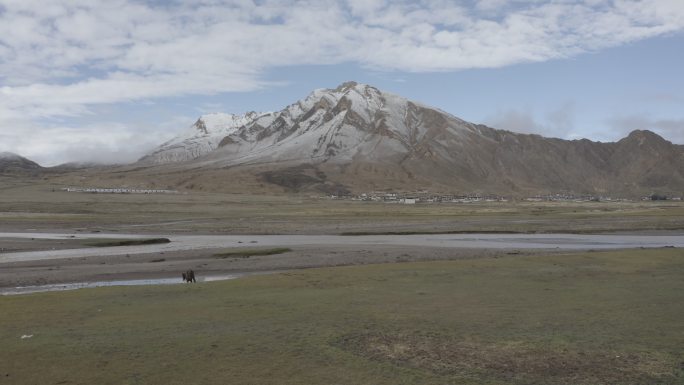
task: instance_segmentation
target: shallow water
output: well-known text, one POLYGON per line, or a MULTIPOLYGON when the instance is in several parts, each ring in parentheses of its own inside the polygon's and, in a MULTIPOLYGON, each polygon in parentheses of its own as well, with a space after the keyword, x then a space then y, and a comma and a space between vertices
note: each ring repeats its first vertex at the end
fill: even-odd
MULTIPOLYGON (((684 235, 644 235, 614 234, 609 235, 565 234, 441 234, 419 235, 380 235, 358 236, 316 235, 182 235, 175 236, 161 235, 118 234, 17 233, 0 233, 0 243, 3 238, 68 239, 111 238, 136 238, 165 237, 170 239, 172 243, 135 246, 123 246, 99 248, 88 248, 18 252, 0 254, 0 263, 67 258, 76 258, 142 254, 164 252, 225 248, 223 249, 263 247, 330 246, 364 247, 381 245, 456 248, 585 250, 592 249, 655 248, 671 246, 684 248, 684 235)), ((0 295, 12 295, 51 291, 59 291, 108 286, 157 285, 178 284, 183 283, 179 277, 170 278, 85 282, 20 287, 0 289, 0 295)), ((199 282, 235 279, 247 274, 233 274, 198 278, 199 282)))
MULTIPOLYGON (((613 234, 609 235, 565 234, 441 234, 419 235, 379 235, 357 236, 320 235, 161 235, 145 235, 144 237, 165 237, 170 239, 172 243, 134 246, 123 246, 99 248, 85 248, 6 253, 0 254, 0 263, 41 260, 139 254, 225 248, 320 246, 334 246, 365 247, 378 245, 458 248, 527 249, 548 249, 579 250, 594 249, 651 248, 671 246, 684 248, 684 235, 639 235, 613 234)), ((130 238, 143 237, 139 234, 68 234, 46 233, 0 233, 0 238, 80 239, 93 238, 130 238)))
MULTIPOLYGON (((187 284, 177 277, 175 278, 141 279, 135 280, 98 281, 92 282, 80 282, 30 286, 25 286, 10 288, 0 288, 0 295, 16 295, 43 292, 62 291, 89 288, 119 286, 159 285, 187 284)), ((229 275, 223 275, 203 277, 197 278, 197 282, 206 282, 227 280, 239 278, 246 274, 231 274, 229 275)))

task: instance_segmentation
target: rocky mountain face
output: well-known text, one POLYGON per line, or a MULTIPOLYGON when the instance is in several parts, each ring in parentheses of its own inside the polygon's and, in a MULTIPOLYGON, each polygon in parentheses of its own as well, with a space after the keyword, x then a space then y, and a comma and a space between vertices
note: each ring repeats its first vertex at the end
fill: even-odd
POLYGON ((26 158, 10 152, 0 152, 0 173, 27 172, 37 171, 43 169, 40 165, 26 158))
POLYGON ((211 158, 233 164, 246 164, 270 162, 303 163, 330 163, 343 164, 362 161, 386 163, 402 162, 411 157, 424 158, 433 152, 448 151, 455 144, 450 142, 462 143, 468 133, 478 131, 476 126, 449 115, 368 86, 350 82, 332 90, 316 90, 306 98, 277 113, 266 115, 224 138, 211 158))
POLYGON ((229 185, 230 175, 252 175, 262 183, 277 185, 289 191, 319 190, 323 191, 418 190, 515 194, 564 192, 625 195, 648 193, 655 191, 684 191, 684 147, 675 145, 648 131, 636 131, 616 143, 604 143, 581 140, 570 141, 510 132, 470 123, 444 112, 365 85, 350 82, 333 89, 321 89, 278 112, 235 116, 226 124, 210 123, 207 115, 200 118, 191 131, 172 140, 141 160, 143 164, 168 164, 174 162, 177 174, 184 168, 194 170, 193 185, 202 181, 202 172, 208 172, 215 178, 219 169, 229 185))

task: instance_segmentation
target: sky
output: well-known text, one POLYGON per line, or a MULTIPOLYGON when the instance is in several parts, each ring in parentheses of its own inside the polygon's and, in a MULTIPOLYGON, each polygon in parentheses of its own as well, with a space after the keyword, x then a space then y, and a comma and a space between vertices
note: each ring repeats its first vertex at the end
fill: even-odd
POLYGON ((47 166, 68 162, 129 163, 187 128, 202 114, 216 112, 278 111, 318 88, 332 88, 351 79, 446 111, 465 120, 507 130, 568 139, 587 138, 600 141, 616 141, 636 129, 650 129, 673 143, 684 144, 684 0, 462 0, 338 0, 172 0, 0 0, 0 151, 15 152, 47 166))

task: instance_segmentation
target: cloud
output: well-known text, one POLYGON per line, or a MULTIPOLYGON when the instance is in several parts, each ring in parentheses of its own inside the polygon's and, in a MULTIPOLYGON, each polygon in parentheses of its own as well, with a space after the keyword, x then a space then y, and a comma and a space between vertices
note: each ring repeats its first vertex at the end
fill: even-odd
POLYGON ((508 1, 502 9, 500 0, 480 0, 467 7, 465 3, 442 0, 363 0, 265 0, 257 2, 245 0, 173 1, 110 0, 105 2, 82 0, 0 0, 0 131, 22 124, 49 135, 54 125, 50 120, 92 114, 94 106, 98 105, 190 95, 208 95, 226 92, 248 91, 273 86, 262 77, 272 68, 297 65, 353 63, 379 71, 427 72, 499 67, 566 57, 684 30, 684 4, 677 0, 508 1))
MULTIPOLYGON (((655 0, 609 2, 560 2, 516 1, 517 6, 498 20, 480 17, 476 10, 446 1, 276 1, 265 1, 258 5, 250 1, 176 2, 160 5, 129 0, 114 0, 96 4, 88 1, 26 0, 20 1, 0 0, 0 46, 5 54, 0 61, 0 76, 4 85, 21 88, 31 86, 72 87, 83 84, 119 83, 124 78, 144 78, 159 89, 160 95, 241 91, 260 87, 259 77, 266 69, 279 66, 352 62, 375 68, 420 72, 499 67, 523 62, 548 60, 626 43, 684 29, 684 5, 677 1, 655 0), (170 87, 163 84, 176 77, 181 84, 170 87)), ((101 93, 94 102, 119 101, 123 96, 119 89, 101 93)), ((151 94, 130 89, 125 93, 132 98, 147 97, 151 94)), ((490 8, 498 4, 498 0, 480 0, 477 7, 490 8)), ((84 86, 82 93, 92 96, 84 86)))
POLYGON ((528 110, 523 111, 519 110, 509 110, 501 111, 486 120, 486 124, 495 128, 521 133, 536 134, 548 137, 553 137, 565 139, 577 139, 582 136, 575 131, 574 115, 575 117, 575 107, 573 102, 567 102, 558 108, 547 113, 543 119, 536 118, 534 114, 528 110))
POLYGON ((487 119, 486 120, 486 124, 498 129, 502 129, 519 133, 546 135, 546 128, 535 120, 533 116, 529 111, 509 110, 505 111, 501 111, 496 115, 487 119))
POLYGON ((571 140, 590 137, 594 140, 612 142, 617 141, 625 137, 634 130, 651 130, 671 142, 684 145, 684 119, 661 119, 638 115, 614 117, 607 120, 603 129, 593 129, 585 127, 577 128, 575 122, 575 111, 574 103, 568 102, 546 114, 543 118, 539 118, 529 110, 509 110, 501 111, 485 120, 486 124, 492 127, 520 133, 534 134, 571 140))
MULTIPOLYGON (((140 128, 115 122, 104 122, 98 124, 75 127, 58 125, 47 125, 42 127, 39 133, 35 133, 35 128, 30 126, 13 126, 13 133, 0 132, 0 142, 13 152, 18 153, 44 166, 52 166, 68 162, 92 162, 105 164, 133 162, 163 142, 169 139, 174 135, 172 130, 165 129, 168 123, 159 128, 142 132, 140 128)), ((179 121, 169 122, 174 124, 174 129, 179 128, 178 124, 185 126, 189 125, 187 120, 183 119, 179 121)))

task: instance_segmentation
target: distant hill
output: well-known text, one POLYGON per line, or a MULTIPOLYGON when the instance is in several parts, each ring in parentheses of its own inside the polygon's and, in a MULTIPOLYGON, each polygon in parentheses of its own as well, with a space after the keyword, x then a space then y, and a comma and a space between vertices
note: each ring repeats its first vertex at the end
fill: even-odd
POLYGON ((48 168, 49 171, 58 172, 66 172, 79 170, 90 169, 103 169, 114 166, 116 165, 111 164, 106 164, 91 162, 68 162, 53 166, 48 168))
POLYGON ((672 144, 651 131, 635 131, 616 143, 601 143, 584 139, 571 141, 505 131, 467 122, 445 112, 363 84, 347 82, 334 89, 320 89, 278 112, 259 114, 202 116, 188 132, 163 145, 129 169, 131 177, 181 188, 202 188, 211 190, 244 191, 262 188, 296 192, 315 191, 319 192, 389 190, 428 190, 436 192, 484 192, 511 195, 562 192, 622 195, 648 194, 654 192, 684 192, 684 147, 672 144))
POLYGON ((0 173, 8 174, 9 173, 38 171, 42 169, 42 168, 39 164, 17 154, 9 152, 0 152, 0 173))

